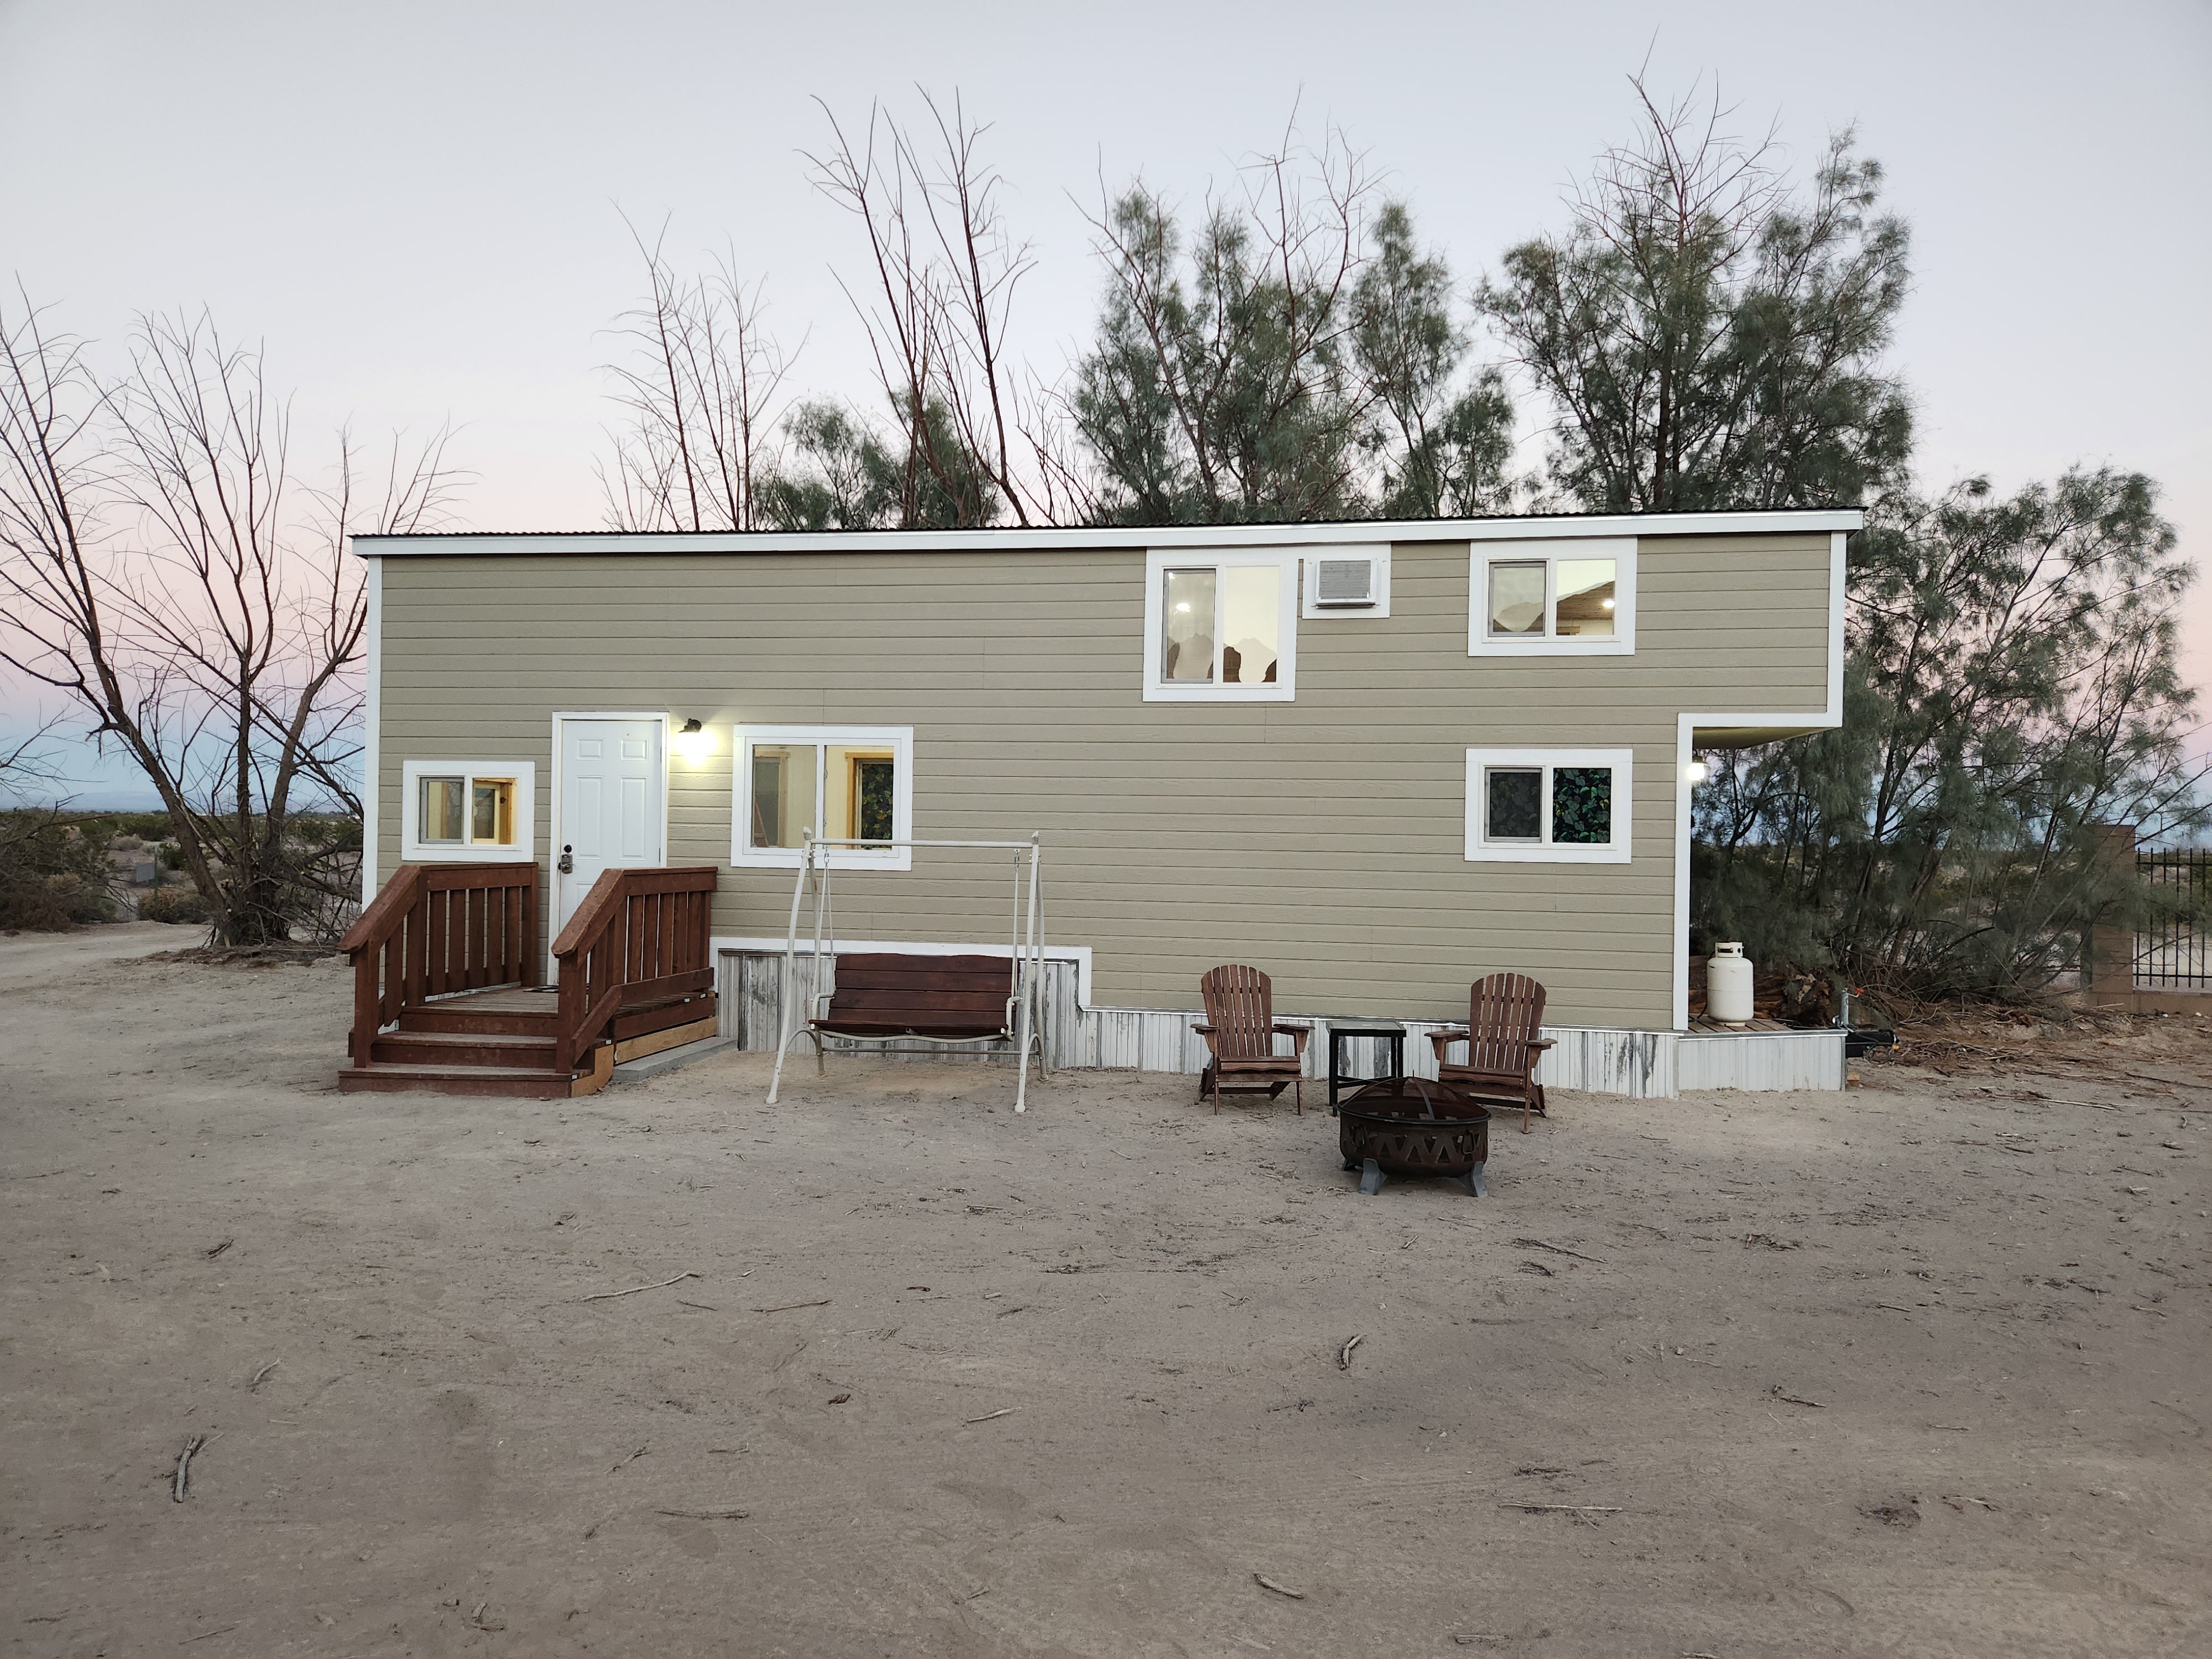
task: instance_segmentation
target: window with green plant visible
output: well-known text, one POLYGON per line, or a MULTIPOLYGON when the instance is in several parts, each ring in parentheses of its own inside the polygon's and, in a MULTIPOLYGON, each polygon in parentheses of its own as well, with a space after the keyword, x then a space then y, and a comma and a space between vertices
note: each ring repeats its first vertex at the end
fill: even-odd
POLYGON ((910 853, 895 843, 910 840, 912 728, 740 727, 736 731, 733 863, 758 866, 797 864, 808 842, 827 842, 836 848, 831 862, 909 868, 910 853))
POLYGON ((1468 752, 1468 776, 1467 857, 1478 861, 1616 862, 1628 858, 1631 750, 1516 750, 1470 749, 1468 752))
POLYGON ((1610 842, 1613 832, 1613 773, 1611 768, 1556 767, 1552 773, 1552 842, 1565 844, 1603 844, 1610 842))

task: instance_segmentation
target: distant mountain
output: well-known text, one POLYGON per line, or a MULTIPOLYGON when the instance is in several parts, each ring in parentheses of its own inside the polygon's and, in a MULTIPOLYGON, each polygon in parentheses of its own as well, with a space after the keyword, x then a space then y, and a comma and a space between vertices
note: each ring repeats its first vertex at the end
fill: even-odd
POLYGON ((118 811, 140 812, 163 811, 161 800, 150 790, 134 791, 99 788, 76 794, 51 790, 40 792, 38 798, 18 801, 11 800, 0 805, 34 806, 62 805, 73 811, 118 811))

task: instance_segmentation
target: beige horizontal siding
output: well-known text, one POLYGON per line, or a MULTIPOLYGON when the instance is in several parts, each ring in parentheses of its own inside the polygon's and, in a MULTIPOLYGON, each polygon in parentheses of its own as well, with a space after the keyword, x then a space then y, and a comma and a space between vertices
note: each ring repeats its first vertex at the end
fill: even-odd
MULTIPOLYGON (((1204 969, 1242 958, 1269 970, 1285 1010, 1450 1018, 1474 975, 1510 968, 1544 980, 1559 1023, 1663 1026, 1671 1013, 1674 720, 1680 709, 1820 710, 1826 696, 1829 542, 1817 537, 1647 539, 1639 552, 1636 653, 1628 658, 1470 658, 1466 545, 1402 544, 1393 551, 1392 617, 1302 621, 1294 703, 1148 704, 1141 700, 1142 554, 573 556, 388 559, 384 562, 380 867, 397 863, 403 762, 441 756, 535 761, 540 860, 550 842, 550 716, 555 710, 662 710, 715 727, 724 753, 671 771, 670 860, 727 864, 731 823, 729 726, 735 722, 912 725, 917 836, 1045 836, 1048 935, 1093 949, 1093 1000, 1108 1006, 1191 1006, 1204 969), (1468 746, 1632 747, 1636 755, 1632 863, 1469 865, 1462 856, 1468 746)), ((993 942, 1009 931, 1011 872, 1006 859, 921 849, 910 872, 839 872, 836 924, 842 937, 993 942)), ((723 935, 780 936, 789 911, 788 872, 725 869, 714 917, 723 935)))

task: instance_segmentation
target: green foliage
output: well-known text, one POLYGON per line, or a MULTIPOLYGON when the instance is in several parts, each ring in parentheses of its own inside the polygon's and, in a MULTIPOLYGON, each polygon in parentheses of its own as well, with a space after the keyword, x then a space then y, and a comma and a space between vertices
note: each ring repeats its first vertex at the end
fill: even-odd
POLYGON ((2197 700, 2179 673, 2175 609, 2193 576, 2144 477, 2100 468, 1996 500, 1983 480, 1968 481, 1935 501, 1893 500, 1852 548, 1845 721, 1840 731, 1728 756, 1695 799, 1700 856, 1693 872, 1693 921, 1713 937, 1740 938, 1769 961, 1832 967, 1850 981, 1920 995, 2036 993, 2073 962, 2077 938, 2097 921, 2146 902, 2130 872, 2118 875, 2094 857, 2100 824, 2142 823, 2186 835, 2209 821, 2182 748, 2197 700))
POLYGON ((1806 196, 1794 196, 1769 162, 1770 147, 1737 143, 1682 106, 1663 112, 1645 100, 1646 127, 1637 145, 1611 152, 1581 192, 1569 233, 1536 237, 1508 251, 1499 281, 1484 283, 1475 299, 1557 411, 1549 471, 1554 488, 1590 511, 1656 511, 1857 504, 1903 481, 1913 438, 1910 403, 1902 385, 1879 367, 1909 285, 1909 232, 1903 220, 1877 212, 1881 167, 1855 155, 1848 130, 1830 141, 1806 196))
POLYGON ((1358 276, 1353 293, 1353 345, 1361 375, 1373 401, 1373 417, 1364 441, 1379 465, 1375 507, 1382 517, 1398 519, 1473 515, 1501 508, 1510 500, 1506 470, 1512 449, 1512 407, 1499 370, 1486 366, 1464 390, 1455 390, 1469 349, 1468 331, 1452 317, 1450 271, 1442 256, 1418 249, 1409 209, 1395 201, 1383 206, 1372 233, 1374 255, 1358 276))
POLYGON ((1265 184, 1237 208, 1216 204, 1188 230, 1164 196, 1138 182, 1096 222, 1109 280, 1093 349, 1076 365, 1071 404, 1079 439, 1098 471, 1097 519, 1115 524, 1264 522, 1480 513, 1504 500, 1513 415, 1502 378, 1492 369, 1464 378, 1469 335, 1452 314, 1450 273, 1441 256, 1419 248, 1409 208, 1387 202, 1363 229, 1366 186, 1351 160, 1333 151, 1316 157, 1267 157, 1255 167, 1265 184), (1317 187, 1311 200, 1299 193, 1298 168, 1311 162, 1317 187))
POLYGON ((811 399, 797 405, 786 422, 785 434, 799 466, 764 470, 755 487, 758 515, 765 526, 779 530, 808 531, 896 527, 941 528, 992 523, 1000 515, 1000 496, 969 449, 956 442, 946 409, 933 403, 927 410, 927 454, 904 454, 851 408, 830 399, 811 399), (930 455, 945 459, 932 465, 930 455))
POLYGON ((1613 773, 1609 768, 1561 768, 1553 771, 1553 840, 1560 843, 1602 844, 1611 841, 1613 835, 1613 773))
POLYGON ((76 925, 112 920, 115 911, 106 857, 110 833, 100 823, 78 823, 52 810, 26 809, 0 812, 0 927, 58 932, 76 925))
POLYGON ((1140 184, 1115 204, 1110 218, 1113 271, 1097 347, 1079 367, 1074 402, 1080 431, 1107 474, 1105 519, 1120 523, 1277 521, 1354 517, 1363 412, 1344 339, 1346 269, 1310 259, 1282 269, 1267 237, 1241 214, 1217 209, 1187 240, 1164 198, 1140 184))

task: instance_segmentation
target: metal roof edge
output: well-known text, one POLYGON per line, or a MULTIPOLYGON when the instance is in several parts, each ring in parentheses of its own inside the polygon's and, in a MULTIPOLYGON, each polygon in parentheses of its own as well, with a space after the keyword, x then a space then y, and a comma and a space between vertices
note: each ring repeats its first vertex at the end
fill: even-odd
POLYGON ((1534 515, 1455 520, 1353 520, 1235 525, 1115 527, 981 527, 952 530, 711 532, 448 532, 408 535, 359 534, 350 539, 361 556, 669 553, 680 554, 970 552, 995 548, 1024 551, 1327 546, 1397 542, 1449 542, 1657 535, 1825 533, 1863 529, 1865 514, 1852 508, 1658 514, 1534 515))

